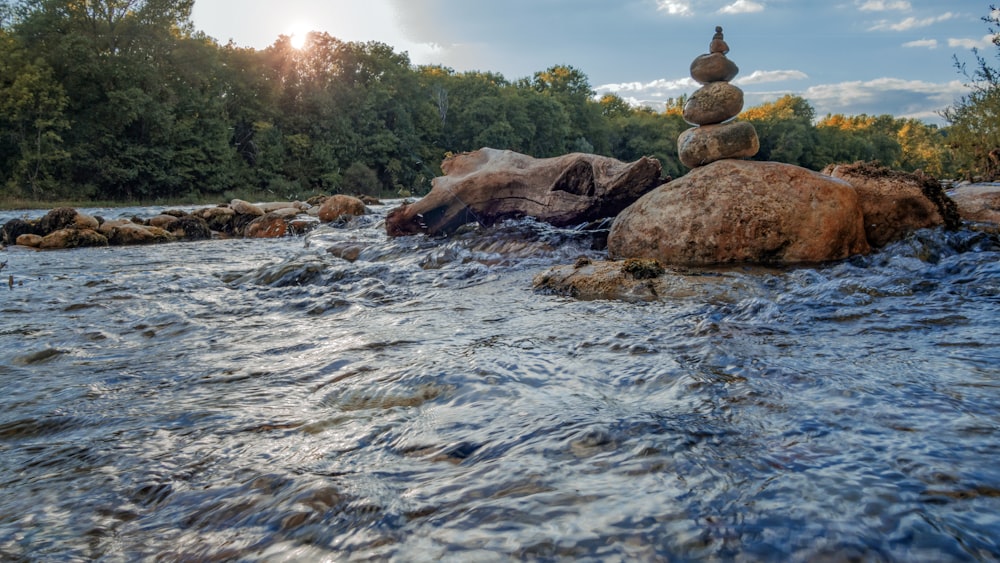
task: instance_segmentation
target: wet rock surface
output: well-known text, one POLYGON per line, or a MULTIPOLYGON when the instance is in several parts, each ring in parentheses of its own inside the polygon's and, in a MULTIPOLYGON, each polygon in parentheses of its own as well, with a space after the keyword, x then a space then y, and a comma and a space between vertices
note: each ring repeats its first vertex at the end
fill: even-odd
POLYGON ((645 196, 618 216, 612 227, 608 242, 609 255, 614 259, 641 258, 658 260, 664 264, 782 263, 811 263, 837 260, 868 252, 870 247, 865 237, 862 213, 857 193, 850 184, 803 168, 785 164, 743 161, 727 159, 699 168, 645 196))

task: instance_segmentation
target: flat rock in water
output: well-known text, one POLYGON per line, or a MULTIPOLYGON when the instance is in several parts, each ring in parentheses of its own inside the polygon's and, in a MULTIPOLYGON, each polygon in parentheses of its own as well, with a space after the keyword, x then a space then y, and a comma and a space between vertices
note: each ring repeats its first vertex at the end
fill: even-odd
POLYGON ((609 255, 615 259, 640 258, 657 260, 666 265, 694 265, 740 263, 788 264, 831 261, 869 252, 858 194, 849 183, 796 166, 767 162, 723 160, 696 169, 684 176, 649 193, 619 215, 612 226, 608 242, 609 255))
POLYGON ((956 187, 947 194, 957 205, 960 216, 966 221, 986 223, 1000 224, 1000 184, 973 184, 956 187))
POLYGON ((536 276, 533 281, 534 288, 539 291, 550 292, 582 300, 611 300, 637 302, 664 299, 693 297, 711 294, 716 298, 725 299, 725 293, 739 293, 738 281, 722 272, 703 271, 695 272, 664 268, 657 260, 592 261, 584 259, 573 265, 555 266, 536 276))

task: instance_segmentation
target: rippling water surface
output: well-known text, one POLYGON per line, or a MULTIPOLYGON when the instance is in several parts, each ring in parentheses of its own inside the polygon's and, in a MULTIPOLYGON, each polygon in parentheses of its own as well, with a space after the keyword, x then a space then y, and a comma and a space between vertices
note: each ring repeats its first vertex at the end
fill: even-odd
MULTIPOLYGON (((903 561, 1000 559, 1000 242, 994 234, 923 232, 868 258, 815 268, 780 269, 735 268, 707 277, 697 292, 656 303, 588 302, 532 291, 533 275, 581 256, 603 258, 590 233, 520 221, 439 240, 417 237, 387 240, 380 220, 388 208, 374 207, 375 214, 341 226, 325 226, 304 238, 232 240, 37 253, 13 246, 0 254, 16 283, 0 292, 0 560, 200 561, 435 560, 805 560, 854 558, 903 561), (327 252, 352 246, 363 251, 354 263, 327 252)), ((152 217, 153 208, 121 211, 152 217)))

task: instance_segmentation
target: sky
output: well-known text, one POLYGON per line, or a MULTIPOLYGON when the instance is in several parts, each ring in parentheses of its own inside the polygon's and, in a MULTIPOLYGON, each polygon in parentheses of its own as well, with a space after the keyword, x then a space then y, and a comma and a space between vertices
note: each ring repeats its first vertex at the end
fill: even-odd
POLYGON ((630 102, 663 110, 666 100, 691 93, 700 86, 689 77, 690 62, 707 51, 716 26, 722 26, 731 50, 727 56, 741 69, 733 83, 745 92, 746 109, 791 93, 805 98, 818 114, 875 115, 889 114, 944 125, 939 113, 968 91, 965 78, 955 67, 955 57, 974 69, 973 47, 996 67, 998 53, 983 17, 991 13, 988 0, 279 0, 196 0, 192 15, 194 27, 221 42, 264 50, 280 36, 322 31, 344 41, 379 41, 408 54, 413 65, 442 65, 458 71, 494 71, 513 81, 557 65, 569 65, 585 73, 597 94, 615 93, 630 102))

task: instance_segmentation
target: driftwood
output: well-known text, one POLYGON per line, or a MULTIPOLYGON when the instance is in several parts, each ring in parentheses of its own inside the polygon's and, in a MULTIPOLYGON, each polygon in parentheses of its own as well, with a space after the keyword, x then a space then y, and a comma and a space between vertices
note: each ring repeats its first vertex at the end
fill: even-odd
POLYGON ((452 233, 464 224, 475 222, 488 226, 506 219, 529 216, 559 226, 569 226, 616 215, 643 195, 669 180, 661 178, 662 168, 657 160, 645 157, 633 163, 625 163, 611 158, 588 154, 575 153, 553 158, 537 159, 514 152, 485 148, 447 158, 441 165, 445 175, 434 179, 431 192, 419 201, 393 209, 386 218, 387 233, 393 237, 424 233, 432 235, 452 233))

